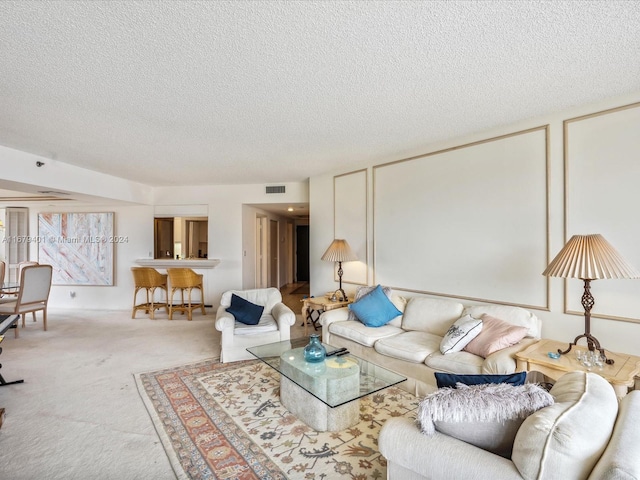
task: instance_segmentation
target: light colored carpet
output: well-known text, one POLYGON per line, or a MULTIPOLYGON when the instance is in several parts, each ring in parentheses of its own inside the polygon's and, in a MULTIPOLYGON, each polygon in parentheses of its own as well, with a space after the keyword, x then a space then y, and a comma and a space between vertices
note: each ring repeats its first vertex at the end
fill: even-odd
MULTIPOLYGON (((14 340, 13 331, 8 331, 2 344, 1 373, 7 381, 23 378, 26 383, 0 387, 0 406, 5 408, 6 416, 0 432, 0 451, 2 455, 0 478, 16 480, 54 479, 75 480, 176 479, 174 473, 138 393, 132 374, 184 364, 219 356, 220 338, 214 327, 214 312, 209 308, 207 316, 195 314, 191 323, 178 316, 169 322, 164 312, 158 311, 154 321, 139 312, 136 319, 130 319, 130 311, 49 311, 47 332, 43 332, 41 316, 35 324, 27 316, 27 327, 20 330, 20 337, 14 340)), ((299 320, 292 331, 292 337, 302 334, 299 320)))
POLYGON ((380 428, 388 418, 402 416, 414 417, 420 400, 395 386, 361 398, 358 424, 338 432, 318 432, 309 427, 284 408, 279 399, 280 375, 273 369, 258 360, 225 364, 212 360, 136 375, 140 391, 180 479, 263 479, 316 480, 339 478, 379 480, 386 477, 386 461, 378 451, 377 442, 380 428))

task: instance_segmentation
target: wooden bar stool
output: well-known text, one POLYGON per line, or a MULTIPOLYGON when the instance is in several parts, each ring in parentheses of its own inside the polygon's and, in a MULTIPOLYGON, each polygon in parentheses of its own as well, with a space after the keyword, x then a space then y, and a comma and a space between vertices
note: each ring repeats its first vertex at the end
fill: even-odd
POLYGON ((171 290, 169 305, 169 319, 172 320, 173 311, 187 312, 188 316, 188 320, 192 320, 192 311, 195 309, 201 309, 202 315, 206 314, 204 305, 203 288, 203 275, 195 272, 189 268, 171 268, 167 269, 171 290), (200 290, 200 300, 197 304, 192 302, 192 290, 200 290), (181 296, 181 303, 174 306, 174 295, 177 290, 180 290, 181 296), (185 303, 185 290, 187 293, 187 300, 185 303))
POLYGON ((169 309, 167 303, 168 294, 167 279, 167 274, 162 274, 153 268, 145 267, 131 267, 135 285, 132 318, 135 318, 136 310, 143 310, 150 315, 150 319, 155 319, 154 314, 155 310, 163 308, 169 313, 169 309), (164 290, 165 294, 165 298, 164 302, 155 300, 155 293, 156 289, 164 290), (145 290, 146 294, 146 301, 136 305, 137 298, 139 290, 145 290))

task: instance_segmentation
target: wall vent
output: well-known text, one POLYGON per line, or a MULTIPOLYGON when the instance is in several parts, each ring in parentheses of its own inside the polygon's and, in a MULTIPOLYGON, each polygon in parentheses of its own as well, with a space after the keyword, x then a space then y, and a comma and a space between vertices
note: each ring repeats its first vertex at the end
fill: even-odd
POLYGON ((270 194, 285 193, 285 186, 266 186, 266 194, 270 194))

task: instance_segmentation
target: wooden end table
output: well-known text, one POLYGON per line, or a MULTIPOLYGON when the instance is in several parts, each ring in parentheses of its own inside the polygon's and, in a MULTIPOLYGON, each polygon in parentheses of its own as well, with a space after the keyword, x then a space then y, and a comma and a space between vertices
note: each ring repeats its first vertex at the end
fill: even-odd
MULTIPOLYGON (((573 371, 587 371, 586 367, 582 366, 577 360, 575 351, 579 350, 583 352, 587 351, 586 346, 582 347, 574 346, 570 352, 555 359, 549 357, 547 352, 557 352, 559 348, 565 350, 569 342, 561 342, 553 340, 542 339, 522 351, 515 354, 517 364, 516 371, 535 371, 540 372, 554 380, 558 380, 565 373, 573 371)), ((604 364, 602 368, 592 367, 589 371, 596 373, 606 379, 613 387, 619 399, 627 394, 629 388, 634 388, 635 378, 640 369, 640 357, 612 352, 606 350, 607 358, 615 360, 613 365, 604 364)))
POLYGON ((350 304, 354 300, 347 298, 347 301, 332 301, 323 295, 322 297, 313 297, 305 298, 301 300, 303 304, 301 313, 304 325, 304 335, 307 336, 308 323, 310 320, 315 330, 317 330, 317 323, 321 314, 326 311, 344 307, 350 304))

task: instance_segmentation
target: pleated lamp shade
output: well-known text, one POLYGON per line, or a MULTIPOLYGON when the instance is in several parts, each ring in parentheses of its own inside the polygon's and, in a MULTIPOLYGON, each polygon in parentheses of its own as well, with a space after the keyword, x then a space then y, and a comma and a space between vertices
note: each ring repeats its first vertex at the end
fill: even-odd
POLYGON ((590 235, 574 235, 552 261, 542 275, 566 278, 579 278, 584 280, 607 279, 623 279, 640 278, 640 274, 633 266, 629 265, 615 249, 599 234, 590 235))
POLYGON ((342 239, 334 239, 330 245, 321 258, 321 260, 327 261, 340 262, 356 261, 358 259, 351 249, 346 240, 342 239))

